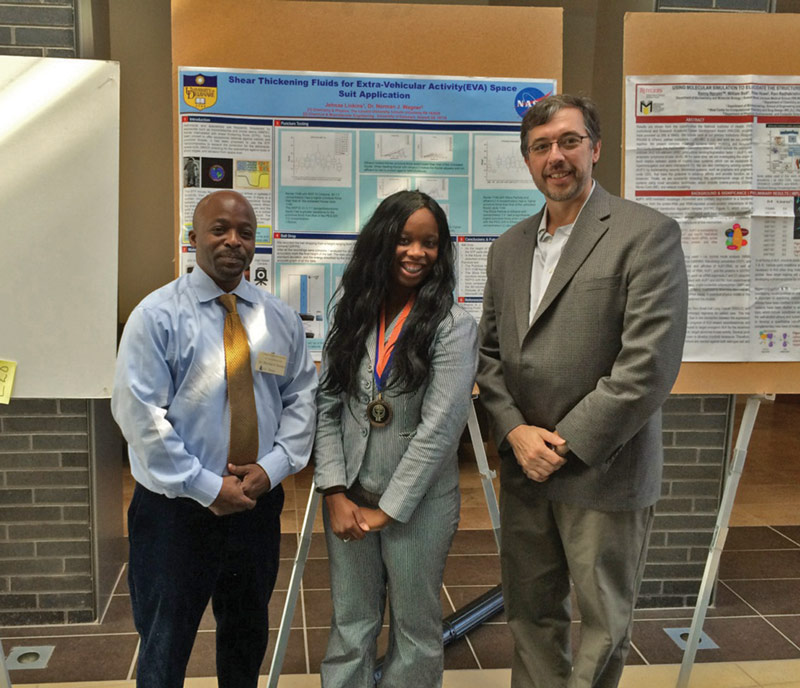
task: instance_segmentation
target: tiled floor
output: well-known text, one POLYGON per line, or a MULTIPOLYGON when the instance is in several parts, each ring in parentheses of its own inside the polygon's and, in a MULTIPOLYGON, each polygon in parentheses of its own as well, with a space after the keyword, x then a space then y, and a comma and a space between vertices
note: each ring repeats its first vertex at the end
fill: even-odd
MULTIPOLYGON (((751 442, 750 452, 734 510, 732 528, 723 553, 716 606, 709 611, 705 630, 720 648, 699 651, 691 685, 704 688, 738 688, 779 685, 783 688, 800 688, 800 435, 796 431, 800 417, 800 404, 763 403, 751 442)), ((127 586, 123 576, 102 623, 76 626, 0 629, 5 653, 20 645, 56 645, 47 669, 11 671, 13 685, 69 683, 74 685, 116 688, 133 685, 137 640, 130 616, 127 586)), ((462 460, 462 521, 446 566, 442 605, 445 616, 499 583, 499 562, 474 461, 462 460)), ((281 687, 300 688, 319 685, 317 673, 327 637, 330 603, 326 553, 318 516, 298 607, 294 616, 281 687)), ((663 628, 690 626, 691 610, 649 610, 637 612, 632 648, 622 686, 626 688, 674 686, 682 654, 663 628)), ((512 644, 502 614, 446 648, 446 686, 458 688, 507 686, 512 644)), ((271 648, 280 617, 310 485, 309 473, 303 473, 285 482, 287 496, 283 519, 283 564, 270 608, 271 648)), ((214 621, 208 612, 202 624, 188 670, 190 688, 217 685, 200 678, 214 676, 214 621)), ((269 656, 262 669, 267 671, 269 656)))

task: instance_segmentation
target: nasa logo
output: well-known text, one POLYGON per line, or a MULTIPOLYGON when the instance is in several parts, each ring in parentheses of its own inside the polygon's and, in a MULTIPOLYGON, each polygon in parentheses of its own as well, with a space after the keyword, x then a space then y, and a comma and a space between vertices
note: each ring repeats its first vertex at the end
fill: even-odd
POLYGON ((521 119, 527 110, 538 101, 547 96, 535 87, 529 87, 521 90, 514 97, 514 107, 521 119))

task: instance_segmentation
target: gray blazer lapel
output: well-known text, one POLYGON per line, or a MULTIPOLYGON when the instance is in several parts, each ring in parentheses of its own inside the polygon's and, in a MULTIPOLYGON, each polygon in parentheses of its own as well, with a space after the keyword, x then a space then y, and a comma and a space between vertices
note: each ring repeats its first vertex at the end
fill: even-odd
POLYGON ((513 297, 515 305, 515 314, 520 347, 530 326, 530 292, 533 255, 536 243, 536 235, 544 210, 544 206, 541 211, 530 218, 523 232, 521 245, 514 247, 515 253, 512 263, 511 274, 519 277, 515 282, 516 286, 513 297))
POLYGON ((578 217, 551 279, 534 316, 531 326, 537 321, 571 279, 599 240, 608 229, 608 225, 605 221, 610 214, 608 193, 598 185, 589 200, 578 217))

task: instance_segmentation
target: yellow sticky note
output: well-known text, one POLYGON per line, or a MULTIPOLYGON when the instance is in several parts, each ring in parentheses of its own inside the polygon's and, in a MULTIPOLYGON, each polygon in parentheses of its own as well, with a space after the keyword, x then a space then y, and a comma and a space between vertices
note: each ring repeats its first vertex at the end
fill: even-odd
POLYGON ((0 360, 0 403, 5 404, 9 404, 13 387, 17 363, 13 361, 0 360))

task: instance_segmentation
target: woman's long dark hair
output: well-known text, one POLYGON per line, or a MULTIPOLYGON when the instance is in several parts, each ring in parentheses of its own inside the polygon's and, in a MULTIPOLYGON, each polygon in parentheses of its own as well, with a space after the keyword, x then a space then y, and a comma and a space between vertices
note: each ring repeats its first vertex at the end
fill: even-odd
POLYGON ((355 396, 359 394, 358 373, 365 351, 367 337, 376 327, 381 309, 389 293, 393 281, 392 266, 400 236, 409 217, 419 209, 426 208, 434 215, 439 231, 438 257, 426 279, 418 288, 415 303, 396 345, 389 384, 407 392, 418 388, 428 375, 432 352, 431 347, 437 327, 448 314, 453 302, 452 294, 455 283, 453 250, 446 215, 437 202, 427 194, 417 191, 401 191, 389 196, 380 204, 359 234, 352 255, 331 303, 336 302, 329 310, 330 330, 325 344, 326 364, 322 385, 326 391, 337 394, 343 392, 355 396))

